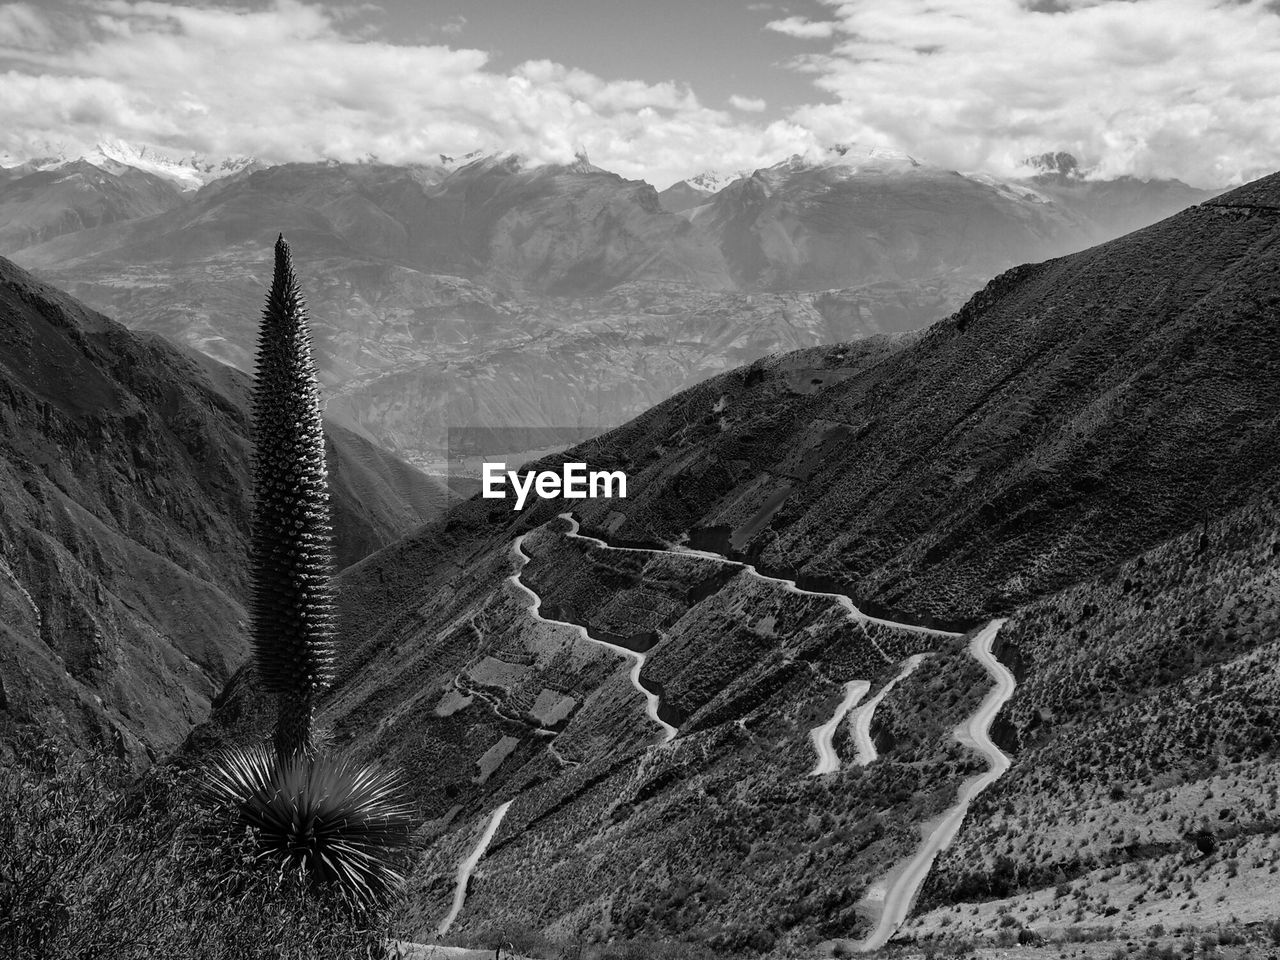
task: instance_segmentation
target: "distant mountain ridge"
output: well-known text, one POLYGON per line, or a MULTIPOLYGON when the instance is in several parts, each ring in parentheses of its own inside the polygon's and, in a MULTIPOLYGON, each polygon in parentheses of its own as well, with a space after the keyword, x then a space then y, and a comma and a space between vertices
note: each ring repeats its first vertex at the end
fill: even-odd
MULTIPOLYGON (((796 156, 731 183, 689 213, 695 226, 715 237, 736 284, 766 289, 817 289, 879 282, 912 283, 925 278, 960 275, 975 277, 999 272, 1016 261, 1056 256, 1135 230, 1214 195, 1174 181, 1089 181, 1043 176, 1021 181, 947 170, 895 151, 846 148, 817 160, 796 156)), ((1076 169, 1074 158, 1059 153, 1070 169, 1076 169)))
POLYGON ((334 414, 410 459, 427 464, 444 455, 444 426, 616 426, 691 383, 765 354, 849 338, 921 328, 955 310, 992 275, 1024 259, 1065 253, 1143 225, 1209 196, 1176 183, 1007 181, 962 175, 893 151, 848 147, 817 159, 795 157, 738 179, 682 215, 669 213, 653 186, 602 170, 583 154, 568 164, 535 166, 512 154, 450 158, 416 166, 330 162, 241 169, 144 216, 142 195, 111 205, 122 176, 103 172, 71 203, 31 176, 0 185, 0 216, 7 196, 31 196, 9 206, 10 253, 20 262, 113 315, 247 369, 270 243, 280 229, 289 232, 308 281, 320 364, 334 414))
POLYGON ((58 236, 108 224, 150 216, 180 206, 182 202, 178 189, 169 181, 130 166, 118 165, 95 165, 85 159, 45 167, 12 180, 0 180, 0 248, 16 248, 38 244, 58 236))
POLYGON ((194 191, 212 182, 248 169, 255 169, 264 166, 252 157, 229 157, 214 159, 195 154, 175 158, 147 146, 137 146, 116 138, 108 138, 98 142, 92 150, 71 156, 61 150, 23 159, 8 154, 0 156, 0 178, 10 179, 33 172, 56 170, 70 164, 87 163, 113 174, 121 174, 125 167, 158 177, 171 183, 184 192, 194 191))

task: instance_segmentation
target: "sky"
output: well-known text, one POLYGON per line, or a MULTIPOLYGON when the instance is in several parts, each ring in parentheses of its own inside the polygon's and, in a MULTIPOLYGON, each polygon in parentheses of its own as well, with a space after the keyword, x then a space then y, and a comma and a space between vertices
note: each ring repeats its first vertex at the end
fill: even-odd
POLYGON ((1071 152, 1093 176, 1176 177, 1197 186, 1233 185, 1280 168, 1280 4, 1275 0, 454 0, 343 0, 0 0, 0 150, 21 158, 57 149, 73 155, 108 137, 146 145, 172 155, 255 156, 267 162, 326 159, 431 162, 441 154, 514 151, 534 162, 564 162, 583 151, 599 166, 661 186, 704 170, 744 171, 840 144, 889 147, 954 169, 1016 175, 1029 155, 1057 149, 1071 152))

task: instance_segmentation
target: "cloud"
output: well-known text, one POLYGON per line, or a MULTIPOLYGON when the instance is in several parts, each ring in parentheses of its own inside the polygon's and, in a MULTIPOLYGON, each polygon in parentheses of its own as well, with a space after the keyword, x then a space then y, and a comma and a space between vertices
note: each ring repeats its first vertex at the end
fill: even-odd
POLYGON ((766 29, 801 39, 824 39, 834 36, 839 24, 829 21, 816 21, 800 16, 791 16, 785 18, 771 21, 766 24, 766 29))
POLYGON ((1280 165, 1280 42, 1280 18, 1263 0, 1127 0, 1033 0, 1029 3, 1012 0, 823 0, 841 26, 831 49, 793 62, 837 102, 800 108, 791 118, 825 142, 870 139, 962 169, 988 168, 1014 173, 1023 157, 1050 149, 1066 149, 1094 167, 1094 174, 1176 177, 1204 186, 1251 179, 1280 165))
POLYGON ((461 15, 454 15, 441 24, 439 28, 440 32, 449 36, 457 36, 462 32, 468 22, 466 17, 461 15))
POLYGON ((761 98, 753 98, 736 95, 731 95, 728 99, 729 104, 736 109, 747 112, 762 112, 767 108, 767 104, 765 100, 761 98))
POLYGON ((61 15, 29 3, 0 5, 0 149, 19 154, 59 142, 70 154, 109 136, 149 145, 171 153, 245 154, 271 161, 362 158, 373 154, 387 162, 428 161, 442 153, 515 151, 535 162, 568 161, 584 146, 594 162, 630 177, 670 182, 699 169, 758 166, 812 144, 808 132, 790 123, 751 124, 728 110, 705 107, 685 84, 603 79, 570 66, 535 59, 504 72, 492 69, 487 52, 438 44, 392 44, 377 39, 323 7, 291 0, 251 8, 141 0, 89 0, 61 15))
POLYGON ((513 151, 538 161, 569 161, 581 147, 601 166, 660 186, 704 169, 752 169, 835 142, 890 146, 957 169, 1016 173, 1024 156, 1059 149, 1074 153, 1096 176, 1178 177, 1196 185, 1223 185, 1280 168, 1280 16, 1268 0, 821 0, 829 18, 772 20, 769 29, 817 41, 789 64, 815 82, 815 101, 767 124, 756 99, 735 95, 719 109, 703 104, 688 84, 604 78, 569 65, 538 59, 499 71, 485 51, 444 43, 392 43, 380 38, 376 6, 347 4, 342 12, 299 0, 257 0, 253 6, 210 0, 83 0, 61 4, 0 2, 0 152, 44 154, 52 142, 71 153, 113 136, 173 153, 250 154, 268 161, 379 158, 389 162, 429 161, 439 154, 513 151))

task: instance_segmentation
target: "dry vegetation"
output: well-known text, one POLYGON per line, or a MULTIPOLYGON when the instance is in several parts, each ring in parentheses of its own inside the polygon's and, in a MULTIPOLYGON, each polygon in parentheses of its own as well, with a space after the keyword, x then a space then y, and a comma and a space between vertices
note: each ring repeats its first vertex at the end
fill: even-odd
POLYGON ((27 765, 0 768, 0 955, 58 960, 93 957, 145 960, 158 956, 182 960, 350 960, 377 947, 385 937, 383 917, 356 912, 316 890, 297 874, 262 869, 253 862, 258 847, 250 838, 227 831, 224 820, 209 817, 192 801, 186 778, 160 767, 139 778, 117 762, 68 756, 49 746, 26 744, 22 753, 27 765))
POLYGON ((937 864, 924 904, 938 908, 921 919, 918 930, 987 929, 1007 918, 1042 933, 1059 933, 1070 925, 1106 923, 1116 930, 1136 931, 1157 922, 1169 927, 1273 919, 1280 896, 1280 768, 1274 731, 1280 712, 1280 642, 1277 638, 1277 500, 1270 495, 1127 562, 1095 580, 1039 601, 1015 615, 1004 632, 1024 677, 1008 708, 1008 738, 1018 746, 1013 770, 976 803, 958 841, 937 864))

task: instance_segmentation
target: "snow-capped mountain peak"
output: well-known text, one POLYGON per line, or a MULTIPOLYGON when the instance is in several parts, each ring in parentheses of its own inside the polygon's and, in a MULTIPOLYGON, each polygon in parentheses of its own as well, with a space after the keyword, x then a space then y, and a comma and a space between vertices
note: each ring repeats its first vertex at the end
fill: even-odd
POLYGON ((130 167, 169 180, 184 192, 196 190, 210 182, 261 165, 252 157, 213 159, 194 154, 175 159, 148 146, 137 146, 114 137, 97 142, 93 149, 86 152, 72 151, 61 145, 44 144, 24 157, 10 151, 0 152, 0 168, 26 173, 56 169, 76 161, 84 161, 112 174, 120 174, 130 167))
POLYGON ((69 161, 63 152, 56 147, 45 143, 27 156, 21 156, 6 150, 0 152, 0 169, 15 171, 21 174, 53 169, 69 161))
POLYGON ((922 162, 907 153, 888 147, 858 144, 837 144, 819 151, 810 151, 803 154, 796 154, 766 169, 765 174, 786 175, 805 170, 825 170, 837 175, 850 175, 862 172, 881 171, 903 171, 922 166, 922 162))
POLYGON ((165 155, 147 146, 136 146, 118 139, 102 140, 82 159, 112 172, 121 172, 116 167, 131 167, 172 181, 184 191, 196 190, 207 183, 236 173, 258 163, 253 157, 224 158, 217 160, 194 154, 175 159, 165 155))
POLYGON ((729 172, 708 170, 688 178, 685 182, 698 189, 712 193, 716 193, 723 189, 731 183, 750 175, 750 171, 733 171, 729 172))

